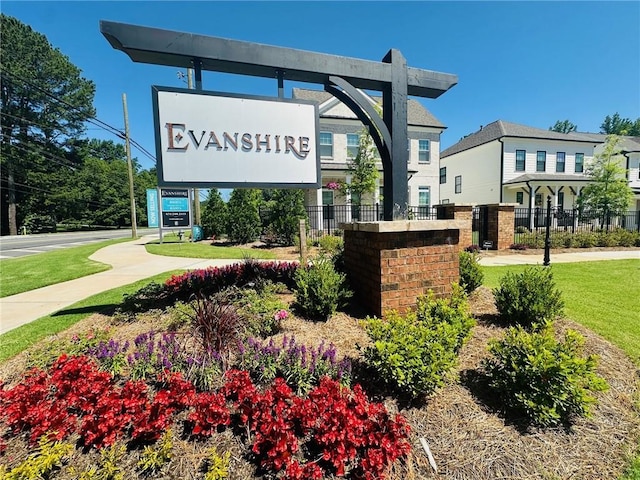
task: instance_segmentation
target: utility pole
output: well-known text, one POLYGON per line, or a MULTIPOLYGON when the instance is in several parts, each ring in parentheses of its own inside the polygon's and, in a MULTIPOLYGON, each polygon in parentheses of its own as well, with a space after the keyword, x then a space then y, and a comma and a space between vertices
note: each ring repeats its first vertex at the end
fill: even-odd
POLYGON ((129 188, 130 193, 131 213, 132 238, 137 238, 137 227, 136 212, 134 190, 133 170, 132 166, 129 127, 126 95, 124 92, 122 96, 125 127, 125 139, 126 153, 128 166, 129 188))
MULTIPOLYGON (((201 225, 200 197, 199 196, 200 191, 198 188, 194 188, 194 223, 197 225, 201 225)), ((193 74, 194 72, 192 68, 188 68, 187 71, 188 88, 193 90, 193 74)))

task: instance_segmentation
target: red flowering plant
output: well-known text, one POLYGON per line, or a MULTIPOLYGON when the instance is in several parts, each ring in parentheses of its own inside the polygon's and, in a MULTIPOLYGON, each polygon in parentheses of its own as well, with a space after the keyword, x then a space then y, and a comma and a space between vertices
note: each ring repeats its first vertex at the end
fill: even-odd
POLYGON ((272 386, 261 393, 255 387, 246 371, 231 370, 227 373, 225 385, 221 391, 233 402, 241 421, 254 436, 252 451, 260 463, 261 467, 277 473, 283 471, 285 479, 323 478, 326 469, 341 477, 350 472, 354 478, 384 478, 384 471, 394 461, 407 455, 410 449, 408 441, 409 427, 405 419, 399 415, 392 419, 382 404, 369 402, 361 387, 357 385, 351 390, 326 377, 304 398, 295 395, 282 378, 276 378, 272 386), (320 460, 304 462, 301 457, 303 452, 312 457, 320 455, 320 460))
POLYGON ((10 389, 0 391, 0 418, 13 433, 28 432, 30 444, 34 444, 45 434, 59 441, 77 432, 84 446, 99 448, 111 445, 130 429, 132 439, 147 441, 158 439, 171 422, 174 414, 187 408, 192 404, 195 394, 195 386, 182 378, 180 374, 168 374, 159 380, 160 388, 150 401, 146 383, 139 381, 128 381, 121 389, 115 385, 111 374, 100 371, 94 361, 85 356, 69 357, 63 354, 47 372, 35 369, 30 372, 21 383, 10 389))

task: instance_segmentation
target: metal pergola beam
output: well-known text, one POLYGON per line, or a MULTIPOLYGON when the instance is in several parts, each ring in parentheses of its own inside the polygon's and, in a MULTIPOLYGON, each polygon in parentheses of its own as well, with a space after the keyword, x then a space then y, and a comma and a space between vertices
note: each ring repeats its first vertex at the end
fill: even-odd
MULTIPOLYGON (((379 62, 235 40, 101 20, 100 31, 114 48, 123 51, 135 62, 190 68, 194 58, 200 59, 204 70, 272 78, 277 78, 277 70, 286 71, 286 80, 322 84, 328 83, 329 76, 337 76, 346 79, 357 88, 380 91, 392 80, 391 65, 379 62)), ((408 94, 428 98, 436 98, 457 84, 457 75, 408 67, 407 71, 408 83, 408 94)))

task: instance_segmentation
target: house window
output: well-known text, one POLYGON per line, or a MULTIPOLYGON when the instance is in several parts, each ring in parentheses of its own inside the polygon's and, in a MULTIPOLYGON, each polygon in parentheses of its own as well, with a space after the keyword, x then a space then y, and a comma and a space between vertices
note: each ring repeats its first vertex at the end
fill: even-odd
POLYGON ((525 171, 526 167, 525 159, 526 157, 526 151, 524 150, 516 150, 516 157, 515 170, 518 171, 525 171))
POLYGON ((564 207, 564 193, 565 192, 561 191, 559 192, 558 193, 558 207, 561 211, 564 207))
POLYGON ((462 177, 461 175, 455 177, 455 192, 456 194, 461 193, 462 189, 462 177))
POLYGON ((439 183, 441 184, 445 184, 446 182, 446 173, 447 167, 441 167, 439 172, 440 176, 439 179, 440 177, 439 183))
POLYGON ((575 156, 575 173, 583 173, 584 169, 584 153, 576 153, 575 156))
POLYGON ((359 148, 359 134, 347 134, 347 158, 353 159, 357 157, 358 152, 359 148))
POLYGON ((538 193, 536 194, 535 195, 535 206, 537 207, 541 207, 542 205, 542 194, 538 193))
POLYGON ((538 172, 545 172, 546 168, 546 151, 537 151, 537 155, 536 170, 538 172))
POLYGON ((322 204, 325 205, 333 205, 334 201, 334 191, 330 190, 323 190, 322 193, 322 204))
POLYGON ((565 152, 557 152, 556 157, 556 172, 565 172, 565 152))
POLYGON ((333 137, 332 133, 328 132, 320 132, 319 136, 320 154, 321 157, 333 157, 333 137))
POLYGON ((430 163, 430 149, 429 140, 424 140, 422 139, 418 141, 418 159, 419 163, 430 163))
POLYGON ((430 187, 426 186, 423 186, 418 188, 418 200, 419 206, 429 206, 430 204, 430 187))
POLYGON ((523 200, 523 192, 521 191, 517 192, 516 193, 516 202, 521 205, 524 203, 523 200))

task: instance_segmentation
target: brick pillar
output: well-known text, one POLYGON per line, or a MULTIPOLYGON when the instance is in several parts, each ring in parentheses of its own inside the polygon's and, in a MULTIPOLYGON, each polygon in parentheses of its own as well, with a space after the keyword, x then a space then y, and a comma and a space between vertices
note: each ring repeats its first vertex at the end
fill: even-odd
POLYGON ((415 308, 417 297, 431 290, 440 298, 451 294, 451 284, 459 280, 459 240, 460 222, 453 220, 421 221, 355 222, 341 225, 344 231, 344 262, 351 285, 359 302, 373 315, 382 316, 390 309, 402 312, 415 308))
POLYGON ((514 240, 515 204, 493 204, 488 206, 488 238, 493 244, 493 249, 502 250, 509 249, 514 240))
POLYGON ((444 220, 457 220, 460 225, 459 242, 459 248, 464 249, 473 244, 473 233, 472 229, 473 223, 473 204, 441 204, 435 206, 437 213, 437 218, 444 220))

